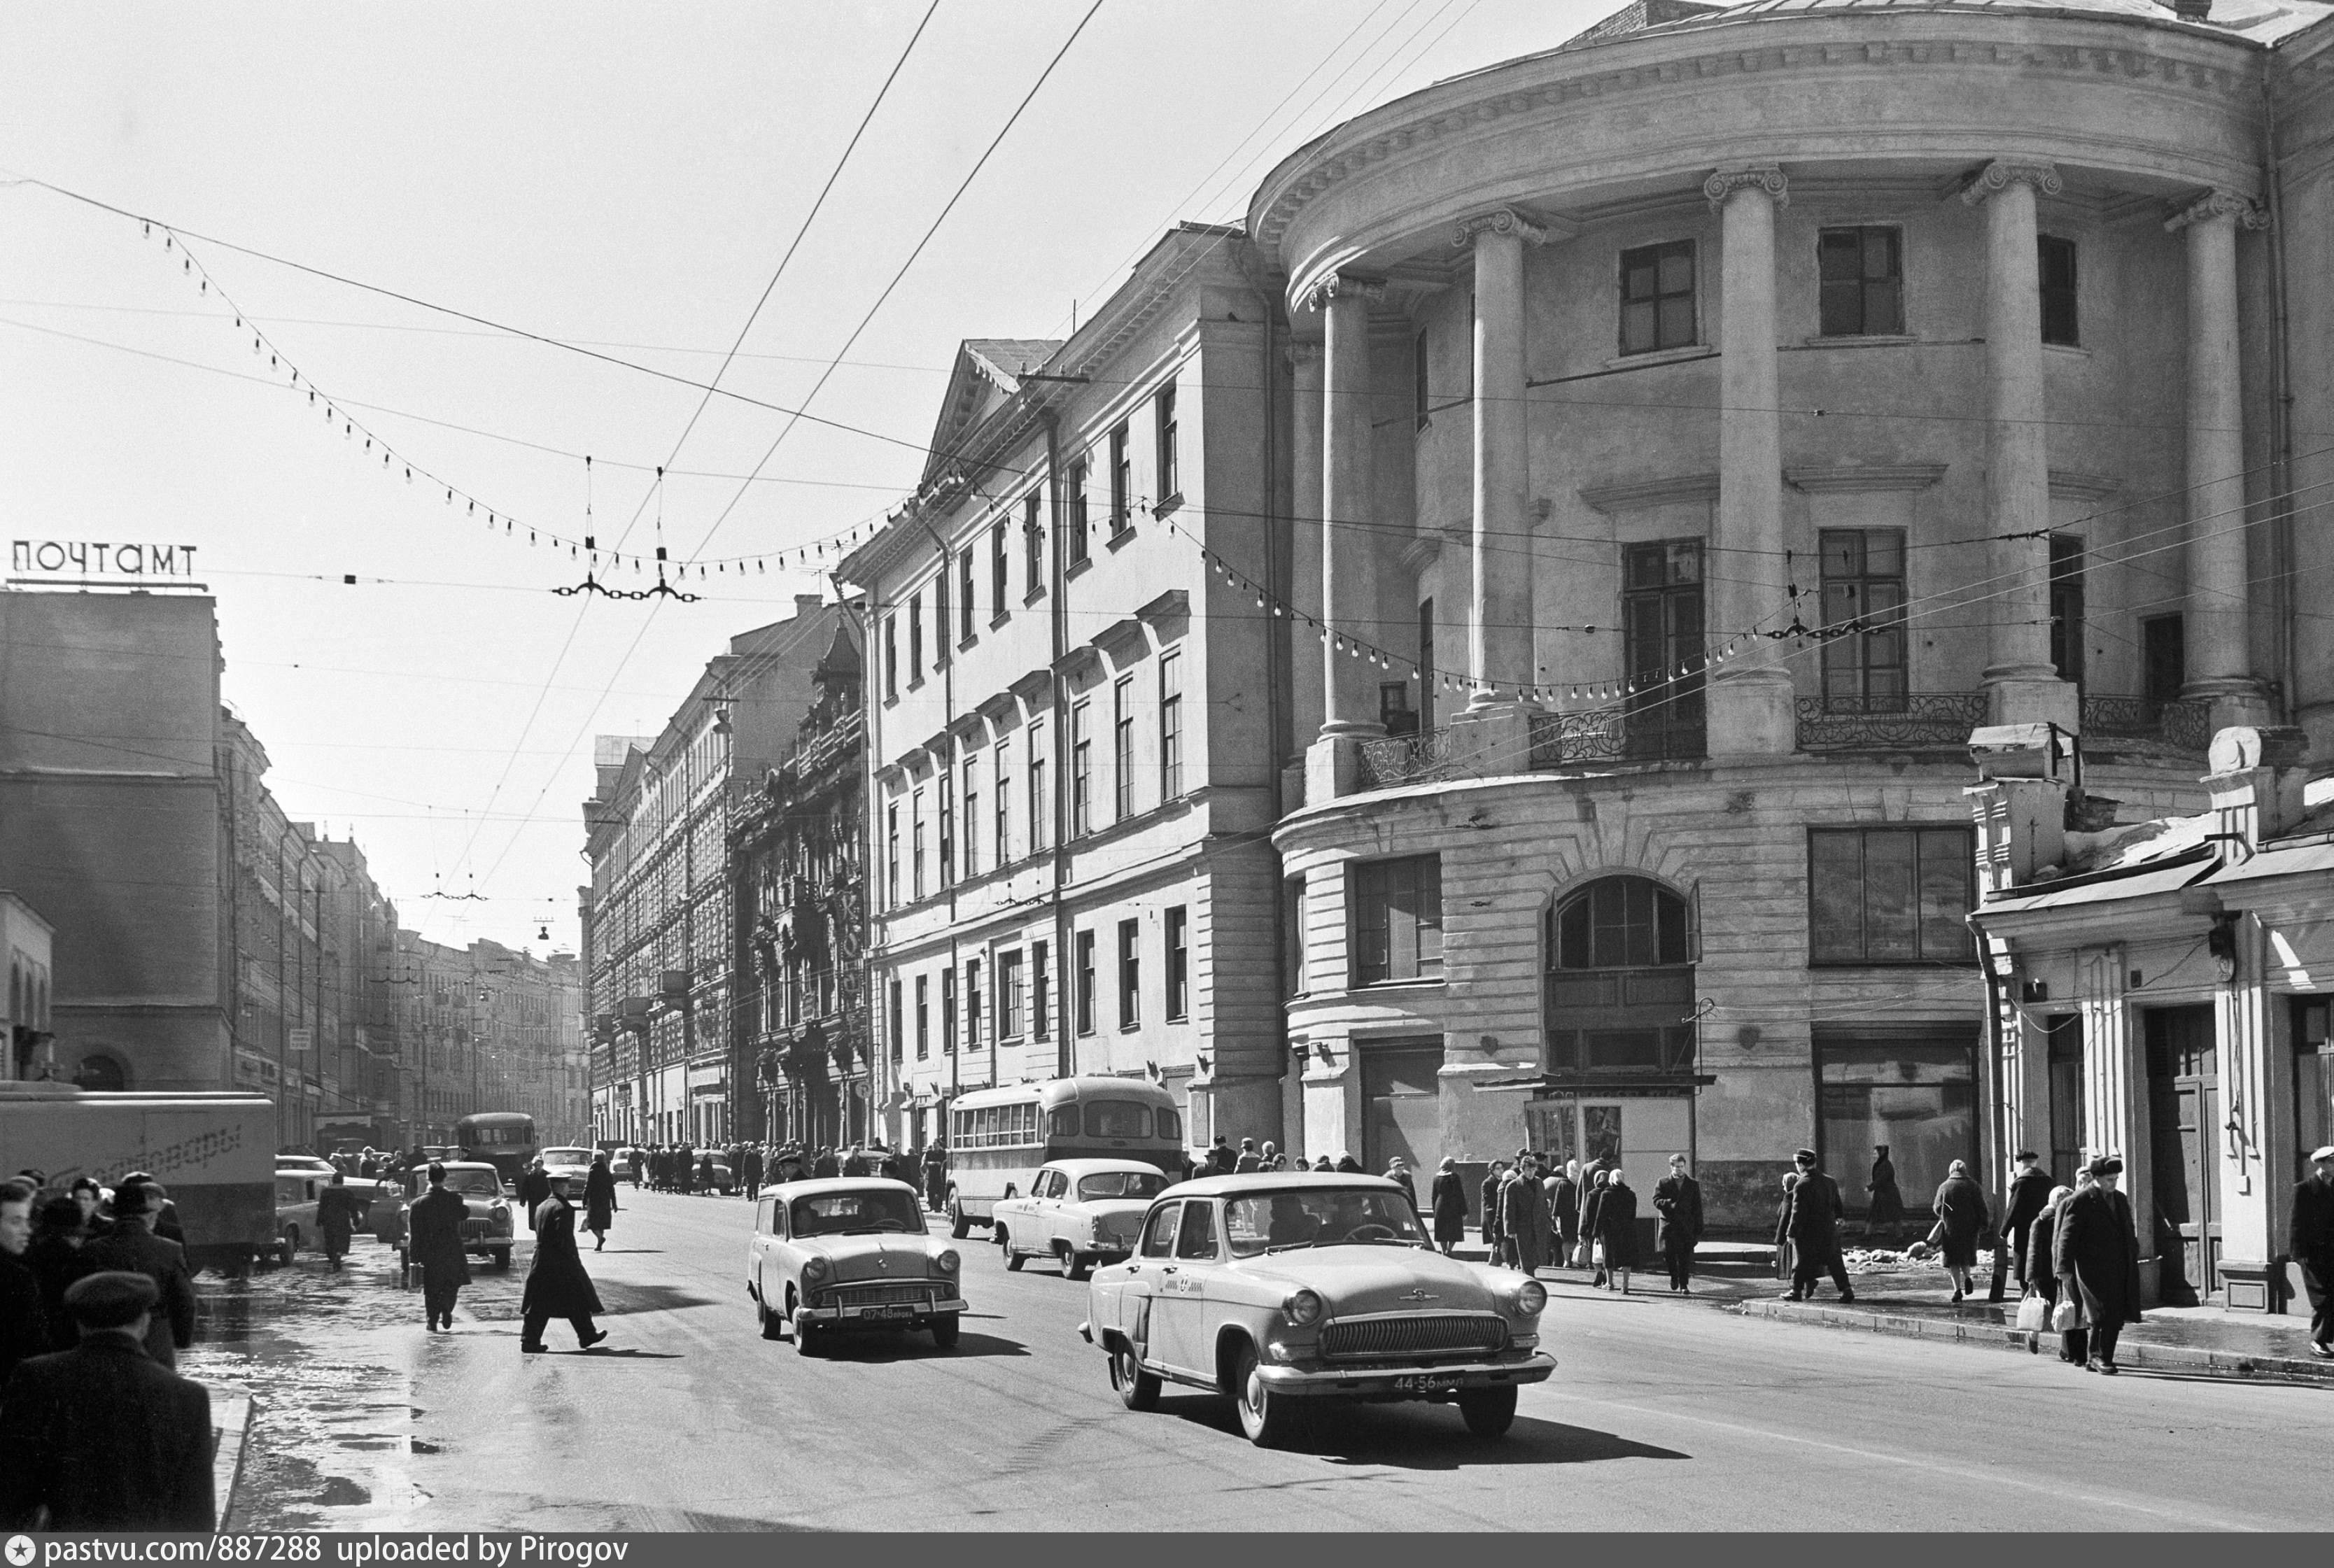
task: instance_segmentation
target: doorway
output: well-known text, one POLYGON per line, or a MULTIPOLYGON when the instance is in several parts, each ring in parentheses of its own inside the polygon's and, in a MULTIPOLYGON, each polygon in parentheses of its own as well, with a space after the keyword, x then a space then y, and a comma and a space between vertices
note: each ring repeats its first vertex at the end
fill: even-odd
POLYGON ((1442 1157, 1439 1073, 1443 1062, 1443 1046, 1438 1038, 1400 1040, 1364 1046, 1361 1052, 1364 1104, 1362 1163, 1369 1173, 1383 1174, 1393 1159, 1400 1155, 1413 1171, 1432 1174, 1442 1157))
POLYGON ((2156 1250, 2162 1259, 2162 1296, 2168 1304, 2194 1304, 2217 1291, 2222 1226, 2216 1209, 2216 1134, 2220 1123, 2213 1009, 2209 1004, 2149 1010, 2145 1014, 2150 1111, 2150 1161, 2156 1212, 2156 1250))

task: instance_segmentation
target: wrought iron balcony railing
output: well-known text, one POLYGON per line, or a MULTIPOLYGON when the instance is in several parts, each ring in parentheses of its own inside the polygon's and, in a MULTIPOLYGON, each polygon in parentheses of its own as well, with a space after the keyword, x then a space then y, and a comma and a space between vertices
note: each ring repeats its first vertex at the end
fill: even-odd
POLYGON ((2149 741, 2176 751, 2201 755, 2208 750, 2211 738, 2210 707, 2204 702, 2082 695, 2079 708, 2081 735, 2093 742, 2149 741))
POLYGON ((1988 698, 1983 692, 1909 693, 1895 697, 1799 697, 1796 706, 1796 745, 1800 751, 1895 751, 1965 746, 1972 730, 1988 723, 1988 698))
POLYGON ((1626 703, 1589 710, 1534 715, 1530 724, 1530 767, 1547 769, 1592 764, 1690 760, 1706 754, 1705 732, 1698 713, 1680 715, 1664 708, 1632 715, 1626 703))
POLYGON ((1360 790, 1368 791, 1435 781, 1448 776, 1451 731, 1444 726, 1412 735, 1366 741, 1359 747, 1357 784, 1360 790))

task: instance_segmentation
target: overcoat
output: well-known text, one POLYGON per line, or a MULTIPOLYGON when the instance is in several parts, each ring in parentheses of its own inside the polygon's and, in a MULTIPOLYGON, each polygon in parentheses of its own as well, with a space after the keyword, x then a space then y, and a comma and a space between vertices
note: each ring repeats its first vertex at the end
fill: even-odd
POLYGON ((1802 1256, 1828 1259, 1837 1248, 1837 1213, 1833 1189, 1829 1181, 1803 1178, 1793 1184, 1784 1200, 1777 1240, 1790 1240, 1802 1256))
POLYGON ((2024 1168, 2013 1179, 2006 1198, 2001 1231, 2016 1256, 2024 1261, 2029 1255, 2026 1251, 2031 1227, 2047 1206, 2054 1183, 2049 1175, 2038 1167, 2024 1168))
POLYGON ((217 1525, 212 1460, 214 1440, 208 1396, 203 1386, 154 1362, 126 1332, 93 1331, 70 1351, 30 1359, 17 1366, 0 1396, 0 1524, 23 1528, 45 1505, 48 1529, 64 1531, 213 1532, 217 1525))
POLYGON ((1672 1176, 1664 1177, 1654 1188, 1654 1203, 1661 1222, 1656 1244, 1665 1248, 1673 1243, 1693 1244, 1701 1241, 1704 1227, 1702 1195, 1698 1180, 1691 1176, 1672 1176))
POLYGON ((540 1169, 530 1169, 521 1175, 516 1186, 516 1197, 524 1212, 529 1216, 530 1229, 535 1228, 534 1217, 537 1207, 550 1194, 550 1182, 547 1175, 540 1169))
POLYGON ((1500 1186, 1503 1178, 1501 1173, 1487 1173, 1480 1185, 1481 1224, 1487 1246, 1495 1241, 1500 1235, 1500 1186))
POLYGON ((1905 1218, 1905 1210, 1893 1160, 1883 1154, 1875 1159, 1866 1190, 1871 1195, 1867 1214, 1868 1224, 1876 1226, 1898 1224, 1905 1218))
POLYGON ((55 1347, 52 1345, 41 1283, 34 1270, 16 1257, 0 1252, 0 1383, 22 1361, 46 1353, 55 1347))
POLYGON ((1606 1266, 1609 1269, 1636 1269, 1639 1265, 1637 1255, 1637 1207, 1635 1191, 1625 1185, 1607 1181, 1596 1207, 1596 1234, 1605 1249, 1606 1266))
POLYGON ((1987 1207, 1983 1190, 1973 1179, 1966 1177, 1949 1177, 1937 1188, 1933 1205, 1943 1229, 1941 1248, 1944 1265, 1949 1268, 1970 1268, 1975 1266, 1977 1242, 1986 1225, 1987 1207))
POLYGON ((1454 1245, 1461 1238, 1468 1212, 1463 1178, 1455 1171, 1439 1172, 1433 1177, 1431 1188, 1434 1238, 1438 1245, 1454 1245))
POLYGON ((1581 1203, 1579 1222, 1581 1237, 1593 1244, 1600 1239, 1598 1228, 1602 1206, 1606 1191, 1606 1184, 1596 1182, 1591 1178, 1587 1183, 1581 1203))
POLYGON ((436 1284, 460 1285, 469 1283, 468 1258, 460 1230, 468 1213, 466 1202, 458 1193, 438 1187, 414 1201, 409 1210, 408 1255, 410 1262, 430 1272, 436 1284))
POLYGON ((2030 1227, 2025 1240, 2025 1270, 2021 1282, 2055 1305, 2059 1283, 2053 1265, 2053 1247, 2061 1205, 2051 1205, 2047 1204, 2030 1227))
POLYGON ((1503 1180, 1500 1188, 1502 1232, 1515 1243, 1517 1265, 1529 1272, 1549 1264, 1553 1236, 1553 1223, 1538 1180, 1511 1172, 1503 1180))
POLYGON ((2059 1216, 2054 1244, 2054 1268, 2063 1283, 2070 1278, 2081 1292, 2085 1319, 2093 1327, 2141 1322, 2138 1247, 2129 1198, 2125 1193, 2093 1188, 2078 1192, 2066 1203, 2059 1216))
POLYGON ((584 1185, 585 1216, 584 1229, 603 1232, 612 1227, 612 1217, 616 1205, 616 1187, 612 1172, 596 1165, 587 1174, 584 1185))
POLYGON ((328 1256, 336 1256, 346 1253, 356 1226, 357 1200, 355 1190, 344 1184, 327 1186, 319 1189, 316 1222, 328 1256))
POLYGON ((1560 1172, 1548 1179, 1544 1184, 1560 1242, 1567 1255, 1579 1236, 1578 1185, 1567 1174, 1560 1172))
POLYGON ((81 1253, 89 1272, 119 1271, 147 1274, 160 1290, 160 1303, 151 1314, 145 1342, 146 1354, 164 1368, 174 1368, 177 1349, 191 1345, 196 1318, 196 1296, 181 1246, 151 1234, 135 1221, 124 1223, 111 1234, 86 1244, 81 1253))
POLYGON ((2288 1251, 2291 1257, 2304 1262, 2321 1282, 2334 1283, 2334 1187, 2314 1175, 2297 1185, 2292 1199, 2288 1251))
POLYGON ((544 1200, 533 1217, 536 1242, 522 1300, 522 1313, 556 1318, 570 1318, 598 1313, 604 1311, 580 1258, 575 1239, 574 1211, 570 1204, 555 1195, 544 1200))

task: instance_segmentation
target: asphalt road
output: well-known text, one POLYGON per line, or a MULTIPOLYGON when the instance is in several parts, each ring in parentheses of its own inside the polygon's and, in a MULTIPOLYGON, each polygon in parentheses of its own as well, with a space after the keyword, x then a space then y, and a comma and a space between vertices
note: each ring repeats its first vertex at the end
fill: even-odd
POLYGON ((321 1282, 351 1315, 344 1332, 305 1313, 298 1354, 369 1371, 335 1428, 333 1464, 362 1464, 293 1508, 257 1495, 241 1516, 255 1525, 541 1530, 846 1528, 1373 1529, 2324 1529, 2334 1511, 2299 1475, 2334 1444, 2334 1398, 2317 1389, 2147 1376, 2099 1379, 2043 1358, 1753 1321, 1688 1303, 1557 1289, 1548 1319, 1557 1377, 1523 1393, 1514 1430, 1500 1442, 1473 1439, 1450 1407, 1355 1407, 1332 1415, 1310 1452, 1259 1451, 1242 1438, 1225 1401, 1171 1388, 1153 1414, 1126 1412, 1111 1391, 1103 1356, 1076 1337, 1085 1292, 1037 1260, 1008 1275, 979 1230, 964 1245, 969 1318, 955 1352, 934 1351, 927 1335, 844 1339, 817 1359, 759 1339, 739 1267, 750 1217, 744 1201, 631 1195, 606 1252, 585 1255, 608 1306, 612 1339, 588 1356, 555 1323, 551 1355, 521 1357, 516 1317, 520 1275, 479 1274, 451 1336, 423 1333, 418 1297, 391 1291, 376 1253, 360 1248, 355 1273, 321 1282))

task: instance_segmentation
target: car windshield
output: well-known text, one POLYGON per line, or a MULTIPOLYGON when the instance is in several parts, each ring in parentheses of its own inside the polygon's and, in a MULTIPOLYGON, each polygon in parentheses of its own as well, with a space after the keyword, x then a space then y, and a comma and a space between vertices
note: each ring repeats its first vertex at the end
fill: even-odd
POLYGON ((477 1170, 450 1170, 447 1173, 445 1184, 448 1189, 467 1197, 497 1197, 501 1195, 501 1185, 498 1176, 494 1171, 480 1169, 477 1170))
POLYGON ((797 1237, 884 1232, 921 1232, 925 1228, 912 1196, 909 1192, 879 1188, 829 1192, 796 1198, 789 1209, 792 1235, 797 1237))
POLYGON ((1163 1191, 1168 1184, 1164 1176, 1155 1171, 1143 1172, 1113 1171, 1088 1175, 1079 1178, 1076 1196, 1082 1199, 1113 1199, 1116 1198, 1150 1199, 1163 1191))
POLYGON ((1228 1229, 1232 1255, 1243 1257, 1301 1247, 1345 1245, 1424 1246, 1426 1240, 1410 1204, 1398 1193, 1372 1189, 1314 1189, 1253 1194, 1236 1198, 1227 1205, 1228 1229))
POLYGON ((546 1166, 554 1165, 589 1166, 592 1157, 592 1151, 581 1149, 552 1149, 544 1150, 541 1157, 546 1166))

